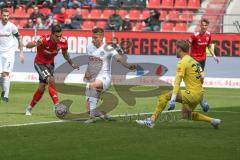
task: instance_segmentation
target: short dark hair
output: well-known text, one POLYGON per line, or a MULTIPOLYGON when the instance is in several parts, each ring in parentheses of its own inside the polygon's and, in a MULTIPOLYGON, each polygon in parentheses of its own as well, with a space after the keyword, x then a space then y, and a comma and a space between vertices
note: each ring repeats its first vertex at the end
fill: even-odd
POLYGON ((201 23, 204 22, 208 25, 209 24, 209 20, 205 18, 204 17, 201 21, 201 23))
POLYGON ((104 34, 104 30, 101 28, 94 28, 92 31, 92 33, 96 34, 100 34, 103 35, 104 34))
POLYGON ((189 42, 185 40, 178 40, 176 43, 176 47, 179 48, 184 52, 188 53, 189 51, 190 45, 189 47, 189 42))
POLYGON ((62 30, 61 26, 59 24, 57 25, 52 26, 51 31, 52 35, 53 34, 57 32, 61 32, 62 30))
POLYGON ((8 12, 9 14, 9 10, 7 8, 3 8, 2 10, 1 8, 1 14, 4 12, 8 12))

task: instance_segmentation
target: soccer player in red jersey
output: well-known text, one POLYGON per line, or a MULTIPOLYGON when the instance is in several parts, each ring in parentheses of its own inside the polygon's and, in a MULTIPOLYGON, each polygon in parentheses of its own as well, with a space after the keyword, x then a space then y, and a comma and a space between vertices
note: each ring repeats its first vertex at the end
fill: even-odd
POLYGON ((59 26, 61 25, 57 25, 52 27, 50 35, 41 36, 39 40, 37 41, 30 42, 25 46, 28 48, 32 48, 36 46, 37 48, 37 53, 34 62, 34 66, 39 75, 39 86, 37 90, 33 96, 32 100, 30 104, 27 108, 26 111, 26 115, 32 115, 32 110, 33 108, 41 98, 44 93, 45 89, 45 88, 48 84, 48 90, 53 102, 55 106, 59 104, 59 101, 57 93, 55 86, 54 73, 54 57, 58 54, 59 50, 63 50, 62 51, 63 56, 70 65, 75 69, 79 69, 79 65, 72 62, 67 51, 68 49, 68 44, 66 39, 62 37, 62 28, 59 26))
MULTIPOLYGON (((191 47, 190 55, 199 63, 203 71, 205 67, 206 57, 206 48, 208 48, 216 63, 219 63, 219 60, 214 53, 214 52, 211 47, 211 33, 207 31, 208 25, 209 25, 209 21, 206 19, 202 19, 200 22, 200 32, 197 32, 193 34, 189 40, 191 47)), ((208 104, 206 101, 202 100, 200 104, 203 109, 203 111, 207 112, 209 108, 208 104)))
POLYGON ((205 66, 206 58, 206 48, 208 48, 210 52, 210 53, 214 58, 214 59, 218 64, 219 62, 219 60, 214 53, 214 52, 211 47, 211 33, 207 31, 208 25, 209 25, 209 21, 206 19, 202 19, 200 23, 201 23, 200 28, 200 32, 197 32, 193 34, 189 40, 190 41, 191 49, 190 55, 197 61, 199 62, 203 70, 204 70, 205 66))

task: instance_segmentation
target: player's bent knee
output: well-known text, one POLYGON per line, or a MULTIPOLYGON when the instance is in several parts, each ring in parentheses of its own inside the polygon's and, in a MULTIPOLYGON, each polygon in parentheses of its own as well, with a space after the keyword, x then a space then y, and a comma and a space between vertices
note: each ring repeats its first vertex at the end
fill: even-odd
POLYGON ((101 97, 100 96, 101 91, 100 93, 97 89, 89 87, 88 89, 87 87, 85 93, 87 97, 92 97, 97 98, 101 97))
POLYGON ((160 101, 164 100, 169 101, 171 97, 170 97, 169 93, 164 93, 166 94, 161 94, 163 95, 159 96, 159 101, 160 101))

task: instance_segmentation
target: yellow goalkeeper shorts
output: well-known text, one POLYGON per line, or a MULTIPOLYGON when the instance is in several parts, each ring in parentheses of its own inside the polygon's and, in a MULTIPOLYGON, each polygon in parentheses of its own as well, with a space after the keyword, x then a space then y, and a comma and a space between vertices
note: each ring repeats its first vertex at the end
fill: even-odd
POLYGON ((191 108, 189 109, 194 110, 198 104, 199 104, 203 97, 203 91, 199 92, 186 90, 181 90, 182 100, 182 104, 186 104, 191 108))

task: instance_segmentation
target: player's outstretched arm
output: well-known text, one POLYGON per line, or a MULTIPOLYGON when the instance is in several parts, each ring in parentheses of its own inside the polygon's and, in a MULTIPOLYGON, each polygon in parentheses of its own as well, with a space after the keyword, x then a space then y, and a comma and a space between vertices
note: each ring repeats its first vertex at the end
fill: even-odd
POLYGON ((219 60, 216 56, 212 47, 211 48, 211 44, 210 44, 207 46, 210 53, 216 62, 217 63, 219 63, 219 60))
POLYGON ((79 69, 79 64, 74 64, 70 58, 68 53, 67 50, 62 50, 63 57, 65 58, 65 59, 70 65, 71 66, 75 69, 79 69))
POLYGON ((30 49, 35 47, 38 46, 42 45, 43 43, 41 39, 40 39, 37 41, 28 42, 25 47, 27 48, 31 48, 30 49))
POLYGON ((13 35, 17 38, 19 46, 20 54, 19 55, 21 64, 22 63, 24 63, 25 56, 23 52, 23 47, 22 38, 18 32, 14 34, 13 35))
POLYGON ((130 64, 124 59, 122 55, 116 55, 115 57, 117 60, 119 62, 125 67, 131 70, 134 70, 138 67, 134 64, 130 64))

